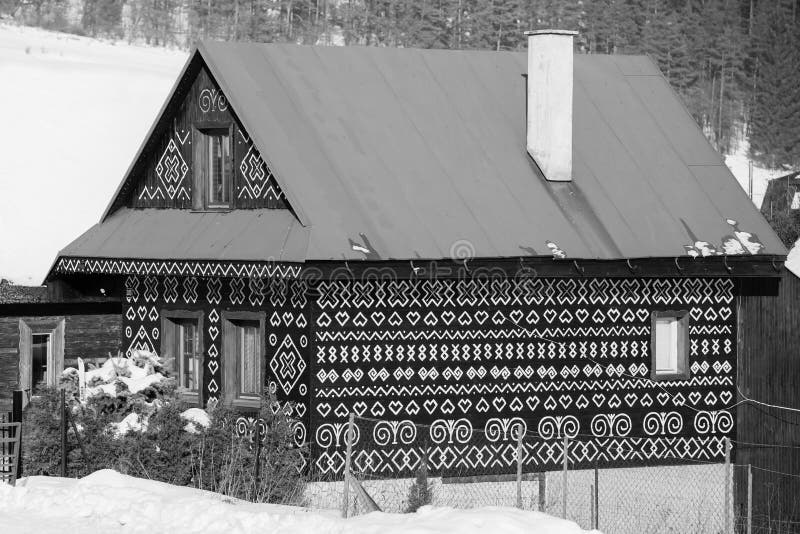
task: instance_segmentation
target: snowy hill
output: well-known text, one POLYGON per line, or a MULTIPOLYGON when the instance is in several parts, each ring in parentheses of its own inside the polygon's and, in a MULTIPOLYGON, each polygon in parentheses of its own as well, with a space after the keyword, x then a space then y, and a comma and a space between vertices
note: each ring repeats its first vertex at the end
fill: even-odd
MULTIPOLYGON (((127 168, 187 57, 187 52, 107 42, 37 29, 0 24, 0 98, 3 105, 5 127, 0 134, 0 275, 22 284, 40 284, 59 250, 97 221, 127 168)), ((745 191, 748 183, 748 163, 743 150, 725 159, 745 191)), ((769 179, 786 173, 755 168, 754 173, 754 203, 759 207, 769 179)))
POLYGON ((4 128, 0 130, 0 267, 1 275, 19 283, 39 285, 60 249, 97 221, 127 168, 188 55, 182 51, 113 44, 72 35, 0 24, 0 99, 2 103, 4 128))

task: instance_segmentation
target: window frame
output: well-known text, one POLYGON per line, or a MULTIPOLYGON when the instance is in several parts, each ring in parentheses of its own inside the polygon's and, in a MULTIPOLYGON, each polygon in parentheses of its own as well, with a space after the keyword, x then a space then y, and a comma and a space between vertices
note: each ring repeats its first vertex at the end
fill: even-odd
POLYGON ((236 181, 234 132, 233 123, 229 121, 199 121, 194 123, 193 129, 192 152, 193 178, 192 207, 193 211, 229 211, 233 208, 235 185, 236 181), (210 204, 210 178, 207 167, 208 157, 207 139, 212 136, 214 132, 221 133, 226 132, 230 150, 229 161, 231 172, 228 181, 228 202, 210 204))
POLYGON ((688 310, 656 310, 651 313, 651 379, 655 381, 666 381, 685 380, 690 378, 690 365, 689 361, 690 357, 689 339, 690 329, 690 314, 688 310), (657 319, 670 318, 676 319, 678 324, 677 333, 677 347, 678 351, 677 358, 677 372, 663 373, 657 372, 657 358, 656 327, 657 319))
MULTIPOLYGON (((178 388, 179 395, 184 401, 202 408, 204 399, 203 393, 205 358, 204 333, 204 314, 202 310, 193 310, 169 308, 161 309, 161 333, 160 337, 161 345, 161 356, 165 358, 172 358, 172 364, 168 367, 179 377, 183 375, 182 360, 175 352, 177 348, 177 334, 180 321, 191 320, 196 321, 197 335, 197 352, 199 356, 198 379, 198 388, 196 392, 178 388)), ((176 380, 180 385, 180 377, 176 380)))
POLYGON ((34 366, 33 355, 34 337, 39 336, 46 336, 47 338, 45 361, 45 370, 43 376, 43 381, 45 385, 52 386, 56 384, 51 383, 50 366, 54 364, 53 343, 53 331, 46 332, 44 331, 31 331, 31 369, 30 373, 31 381, 31 389, 36 389, 37 384, 34 380, 34 366))
POLYGON ((241 384, 239 379, 241 362, 239 357, 238 344, 239 330, 236 326, 236 322, 243 321, 258 323, 258 356, 259 372, 258 383, 263 391, 266 387, 266 312, 236 311, 223 311, 221 315, 222 333, 222 360, 223 400, 226 405, 241 408, 260 409, 263 398, 263 393, 253 396, 242 396, 241 391, 241 384))

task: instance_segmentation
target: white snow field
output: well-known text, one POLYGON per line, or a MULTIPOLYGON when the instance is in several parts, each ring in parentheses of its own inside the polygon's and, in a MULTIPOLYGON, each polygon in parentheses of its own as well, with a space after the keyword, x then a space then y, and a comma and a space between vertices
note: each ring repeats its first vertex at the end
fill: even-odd
POLYGON ((344 520, 334 510, 312 510, 288 506, 247 503, 204 491, 126 476, 111 470, 101 470, 79 480, 53 477, 30 477, 21 479, 15 487, 0 483, 0 532, 12 534, 46 534, 66 532, 70 534, 90 534, 110 532, 154 534, 161 533, 212 533, 236 534, 253 532, 276 534, 456 534, 576 534, 585 532, 574 523, 537 512, 522 511, 512 508, 489 507, 467 510, 426 507, 413 514, 393 514, 376 512, 344 520))
POLYGON ((0 130, 0 276, 22 284, 40 285, 59 250, 98 221, 174 82, 187 56, 184 51, 116 44, 60 33, 0 23, 0 100, 3 112, 3 126, 0 130))

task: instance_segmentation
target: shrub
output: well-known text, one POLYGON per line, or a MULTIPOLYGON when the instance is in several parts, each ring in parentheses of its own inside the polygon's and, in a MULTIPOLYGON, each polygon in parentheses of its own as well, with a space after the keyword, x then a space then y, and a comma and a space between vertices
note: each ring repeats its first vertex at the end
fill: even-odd
MULTIPOLYGON (((67 429, 68 476, 82 477, 99 469, 110 468, 129 475, 208 490, 251 501, 285 503, 300 503, 304 489, 301 473, 305 452, 293 444, 294 422, 278 410, 276 414, 264 404, 259 414, 268 428, 259 448, 251 436, 240 437, 235 427, 242 414, 221 406, 211 409, 209 427, 198 430, 180 415, 187 407, 177 395, 174 380, 162 380, 134 393, 119 381, 81 403, 78 398, 77 373, 67 371, 59 384, 66 392, 69 413, 74 424, 67 429), (119 423, 132 414, 143 424, 141 430, 124 432, 119 423), (260 461, 256 472, 256 452, 260 461)), ((31 475, 60 475, 61 446, 60 425, 60 392, 58 388, 45 386, 39 389, 26 410, 23 437, 23 465, 25 473, 31 475)), ((88 386, 109 384, 94 380, 88 386)), ((114 376, 124 376, 124 368, 114 376)))

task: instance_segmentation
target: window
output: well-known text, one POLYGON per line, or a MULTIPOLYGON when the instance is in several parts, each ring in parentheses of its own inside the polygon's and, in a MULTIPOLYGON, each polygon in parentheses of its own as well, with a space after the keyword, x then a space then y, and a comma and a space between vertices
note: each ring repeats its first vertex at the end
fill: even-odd
POLYGON ((652 313, 651 328, 651 342, 652 362, 651 377, 655 380, 666 380, 685 379, 689 377, 688 348, 689 313, 685 311, 657 311, 652 313))
POLYGON ((231 134, 230 127, 224 127, 196 129, 195 142, 194 166, 195 176, 193 194, 193 208, 198 209, 228 209, 231 204, 231 193, 233 181, 233 164, 231 134))
POLYGON ((27 318, 19 320, 19 349, 18 388, 24 390, 30 395, 38 384, 56 385, 64 367, 64 346, 65 318, 27 318))
POLYGON ((256 408, 260 407, 260 400, 264 385, 263 367, 264 351, 263 347, 265 318, 264 313, 238 312, 223 312, 223 358, 224 395, 227 403, 239 406, 256 408))
POLYGON ((203 315, 201 311, 174 310, 162 310, 161 355, 169 361, 182 397, 187 401, 194 404, 201 405, 201 397, 203 374, 203 352, 202 333, 203 315))
POLYGON ((31 366, 31 381, 34 388, 39 384, 47 381, 47 375, 48 361, 50 358, 50 333, 45 334, 32 334, 31 347, 31 355, 32 359, 31 366))

